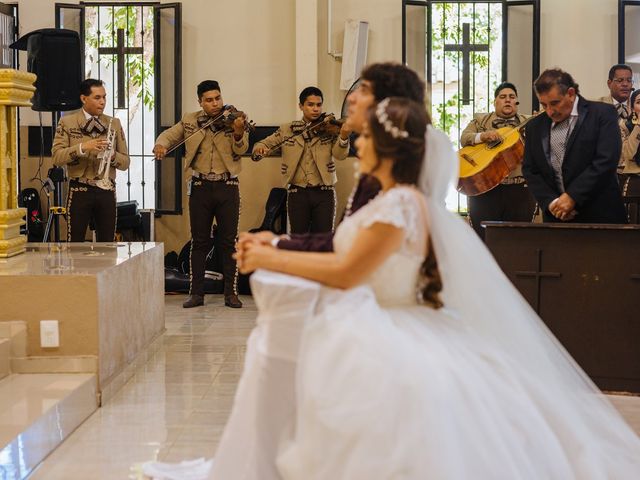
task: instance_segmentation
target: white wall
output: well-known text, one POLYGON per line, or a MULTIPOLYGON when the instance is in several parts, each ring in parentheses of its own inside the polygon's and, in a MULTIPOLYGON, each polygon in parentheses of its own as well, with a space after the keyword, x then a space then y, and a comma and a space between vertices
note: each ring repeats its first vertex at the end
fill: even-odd
POLYGON ((572 74, 580 86, 581 92, 586 98, 596 98, 608 93, 606 82, 609 68, 617 62, 617 0, 542 0, 541 11, 541 70, 556 66, 560 67, 572 74))
MULTIPOLYGON (((401 61, 402 43, 401 2, 397 0, 333 0, 331 16, 333 33, 332 37, 333 49, 342 53, 345 20, 350 19, 365 21, 369 22, 369 33, 367 63, 383 61, 401 61)), ((339 89, 341 62, 330 56, 327 52, 327 23, 328 17, 327 0, 318 0, 319 39, 318 43, 319 55, 319 85, 325 96, 325 110, 335 112, 338 116, 346 92, 339 89)))

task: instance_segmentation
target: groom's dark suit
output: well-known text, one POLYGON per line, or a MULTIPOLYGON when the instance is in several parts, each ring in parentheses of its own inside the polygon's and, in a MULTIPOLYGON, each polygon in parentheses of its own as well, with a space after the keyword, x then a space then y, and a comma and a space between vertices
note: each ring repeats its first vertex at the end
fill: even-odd
MULTIPOLYGON (((621 154, 621 143, 616 110, 610 105, 586 100, 580 96, 578 102, 578 118, 567 141, 562 168, 562 174, 565 192, 576 202, 575 209, 578 213, 572 221, 579 223, 627 223, 626 215, 616 175, 616 168, 621 154)), ((553 170, 550 163, 550 133, 552 122, 548 115, 542 114, 529 122, 526 128, 525 150, 523 164, 523 173, 529 187, 538 202, 543 213, 545 222, 560 221, 549 212, 548 205, 562 193, 556 182, 553 170)))

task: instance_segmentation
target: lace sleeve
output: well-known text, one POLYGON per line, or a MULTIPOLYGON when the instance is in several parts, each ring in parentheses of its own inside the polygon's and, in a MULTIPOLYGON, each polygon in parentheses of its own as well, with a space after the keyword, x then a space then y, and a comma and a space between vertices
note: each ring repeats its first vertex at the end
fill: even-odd
POLYGON ((417 197, 418 193, 407 187, 396 187, 375 200, 361 224, 361 228, 367 228, 376 223, 388 224, 405 231, 405 239, 408 243, 412 244, 419 240, 421 236, 418 221, 420 213, 420 208, 417 197))

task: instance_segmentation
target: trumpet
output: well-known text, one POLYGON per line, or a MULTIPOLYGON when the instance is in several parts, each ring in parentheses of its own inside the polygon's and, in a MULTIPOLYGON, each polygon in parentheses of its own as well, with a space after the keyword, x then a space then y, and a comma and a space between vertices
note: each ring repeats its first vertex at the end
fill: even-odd
POLYGON ((102 189, 109 190, 113 189, 113 183, 109 176, 110 170, 111 162, 115 149, 115 136, 116 132, 112 128, 112 119, 110 119, 106 139, 108 143, 106 148, 102 151, 97 156, 100 161, 100 164, 98 170, 98 175, 102 175, 100 179, 96 181, 96 186, 102 189))

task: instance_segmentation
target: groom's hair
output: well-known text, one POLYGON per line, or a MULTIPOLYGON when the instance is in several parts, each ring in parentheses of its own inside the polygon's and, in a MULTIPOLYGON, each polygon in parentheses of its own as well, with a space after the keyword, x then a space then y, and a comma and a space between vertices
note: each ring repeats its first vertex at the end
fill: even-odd
POLYGON ((420 78, 417 73, 404 65, 392 62, 386 62, 384 63, 376 63, 366 66, 362 71, 361 78, 371 82, 373 92, 376 102, 379 102, 385 98, 390 97, 405 97, 424 105, 425 95, 425 84, 420 78))

